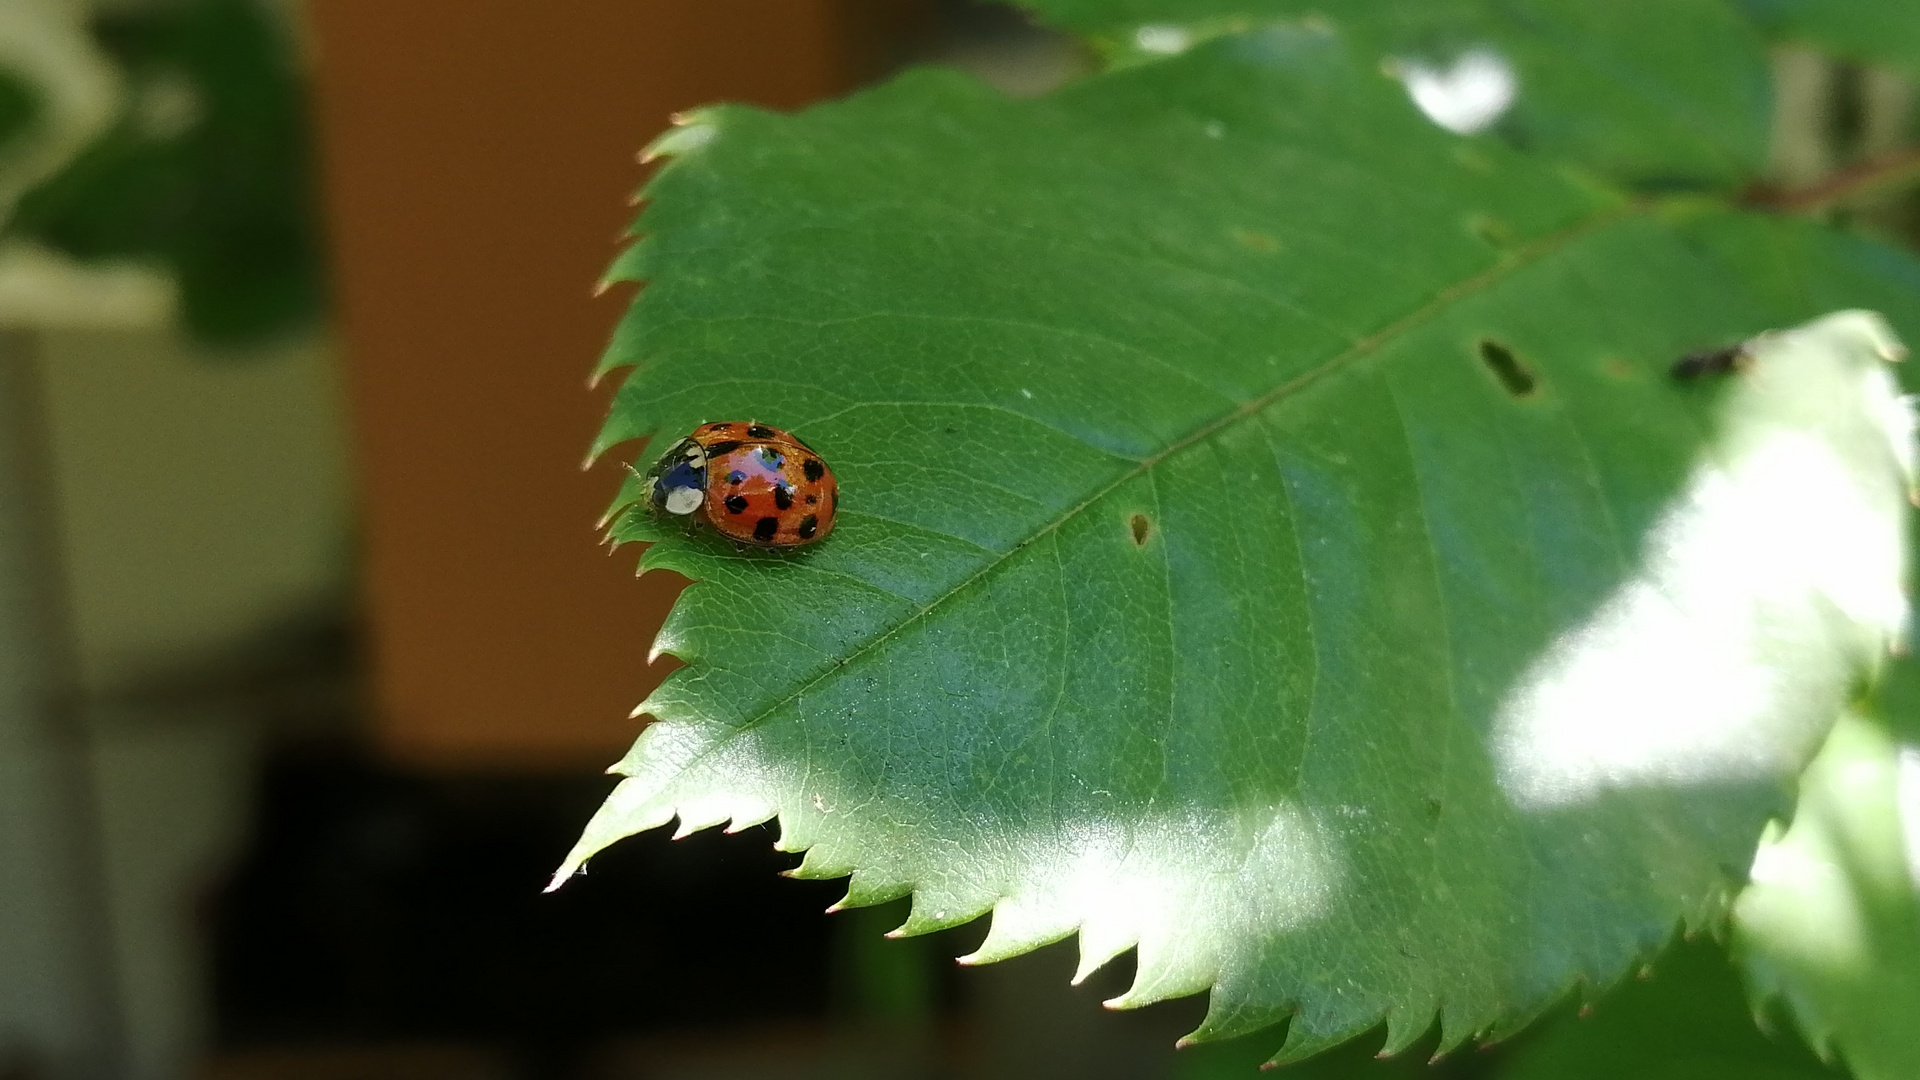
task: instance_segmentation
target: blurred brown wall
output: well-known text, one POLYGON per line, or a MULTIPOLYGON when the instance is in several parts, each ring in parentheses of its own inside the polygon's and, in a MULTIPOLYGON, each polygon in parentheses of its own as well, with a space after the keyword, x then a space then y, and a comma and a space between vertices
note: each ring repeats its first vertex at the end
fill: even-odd
POLYGON ((631 213, 626 200, 642 177, 633 155, 679 109, 722 98, 789 108, 841 90, 868 61, 840 30, 850 11, 827 0, 313 0, 318 116, 362 503, 366 592, 379 694, 379 739, 394 754, 433 765, 568 766, 611 762, 638 728, 626 715, 658 679, 644 664, 649 642, 679 584, 657 575, 635 582, 633 550, 609 558, 590 528, 617 486, 619 465, 608 461, 583 474, 579 465, 606 406, 610 386, 590 395, 584 381, 626 299, 590 297, 631 213))

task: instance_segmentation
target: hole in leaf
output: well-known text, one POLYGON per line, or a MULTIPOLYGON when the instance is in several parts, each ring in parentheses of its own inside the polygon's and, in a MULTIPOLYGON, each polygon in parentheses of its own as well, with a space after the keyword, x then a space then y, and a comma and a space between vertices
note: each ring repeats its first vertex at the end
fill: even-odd
POLYGON ((1491 339, 1481 340, 1477 347, 1480 358, 1495 375, 1508 393, 1516 397, 1530 396, 1535 390, 1538 383, 1535 376, 1508 347, 1491 339))
POLYGON ((1150 520, 1143 514, 1135 513, 1130 518, 1129 524, 1133 541, 1138 547, 1144 547, 1150 538, 1152 526, 1150 520))

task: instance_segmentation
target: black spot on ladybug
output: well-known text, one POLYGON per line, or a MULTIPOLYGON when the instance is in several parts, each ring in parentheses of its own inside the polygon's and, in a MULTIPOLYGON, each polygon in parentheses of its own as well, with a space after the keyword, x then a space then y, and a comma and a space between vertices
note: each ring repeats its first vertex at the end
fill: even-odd
POLYGON ((797 535, 803 539, 810 539, 817 533, 817 517, 810 514, 802 518, 797 528, 797 535))
POLYGON ((769 516, 758 519, 753 532, 755 539, 764 542, 772 540, 778 528, 779 520, 775 517, 769 516))
POLYGON ((757 454, 768 468, 778 469, 784 463, 784 454, 769 446, 762 446, 757 448, 757 454))
POLYGON ((1493 373, 1507 392, 1516 397, 1530 396, 1537 387, 1536 377, 1507 346, 1490 339, 1484 339, 1477 346, 1480 359, 1493 373))
POLYGON ((809 458, 803 464, 803 472, 809 482, 817 482, 823 477, 825 470, 824 464, 818 458, 809 458))
POLYGON ((729 512, 733 514, 743 513, 748 507, 748 501, 745 497, 738 495, 731 495, 724 500, 724 504, 729 512))
POLYGON ((761 439, 774 438, 778 433, 773 429, 759 425, 753 425, 748 428, 748 433, 750 437, 761 439))
POLYGON ((727 481, 731 485, 738 485, 744 482, 746 478, 746 474, 738 470, 734 470, 728 473, 727 481))
POLYGON ((713 444, 707 448, 708 454, 712 456, 724 455, 738 449, 742 445, 740 441, 734 440, 729 440, 713 444))
POLYGON ((777 508, 781 510, 788 510, 793 504, 793 489, 785 484, 777 484, 774 489, 774 496, 777 508))
POLYGON ((1137 547, 1144 547, 1150 538, 1151 532, 1151 522, 1144 514, 1134 513, 1128 520, 1133 541, 1137 547))
POLYGON ((810 505, 818 504, 818 498, 817 494, 810 494, 806 496, 805 502, 810 505))

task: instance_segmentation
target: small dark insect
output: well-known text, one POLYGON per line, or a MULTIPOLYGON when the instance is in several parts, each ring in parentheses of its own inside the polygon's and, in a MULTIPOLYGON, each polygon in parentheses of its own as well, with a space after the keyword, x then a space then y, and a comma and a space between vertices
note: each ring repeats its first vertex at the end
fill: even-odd
POLYGON ((1683 356, 1673 364, 1670 370, 1672 378, 1682 381, 1691 381, 1713 375, 1720 375, 1743 370, 1750 362, 1751 358, 1744 344, 1693 351, 1683 356))

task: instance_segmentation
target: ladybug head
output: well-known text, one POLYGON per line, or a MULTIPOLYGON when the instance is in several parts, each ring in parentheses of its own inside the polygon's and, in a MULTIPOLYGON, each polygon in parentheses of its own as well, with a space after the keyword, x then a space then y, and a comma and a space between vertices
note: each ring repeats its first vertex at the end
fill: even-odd
POLYGON ((683 439, 672 447, 646 475, 650 485, 649 497, 651 505, 658 511, 677 516, 693 514, 704 503, 707 483, 707 458, 704 449, 691 439, 683 439))

